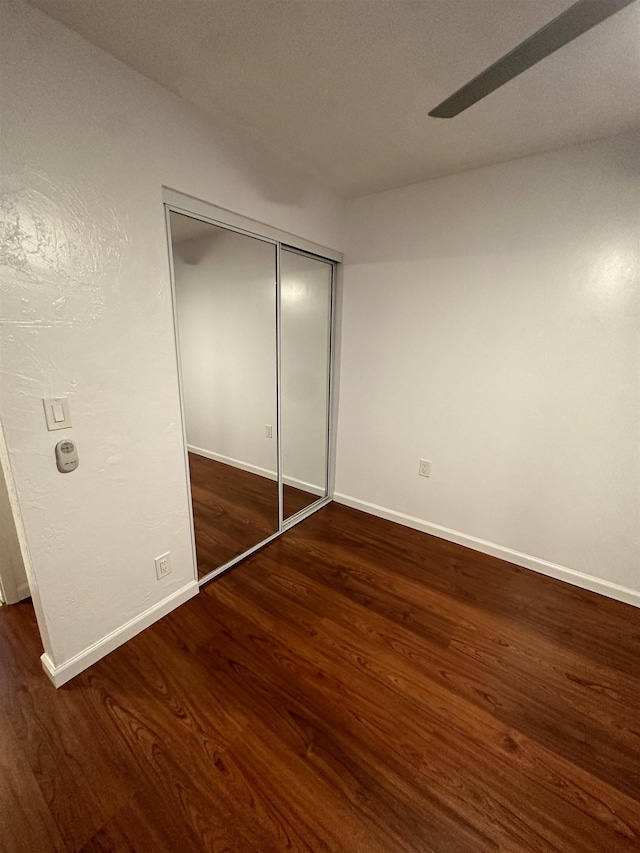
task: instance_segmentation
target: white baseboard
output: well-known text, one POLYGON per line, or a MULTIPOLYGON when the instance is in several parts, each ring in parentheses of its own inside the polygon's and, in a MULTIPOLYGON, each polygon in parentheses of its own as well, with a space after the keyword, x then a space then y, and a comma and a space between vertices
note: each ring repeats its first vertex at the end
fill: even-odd
MULTIPOLYGON (((30 597, 31 593, 27 580, 26 579, 15 587, 11 587, 3 591, 0 586, 0 604, 12 605, 20 602, 30 597), (3 602, 2 595, 3 593, 6 598, 3 602)), ((10 579, 13 583, 13 578, 10 579)))
MULTIPOLYGON (((272 480, 277 480, 277 471, 266 469, 246 462, 201 448, 192 445, 188 445, 188 451, 196 454, 240 469, 252 473, 254 473, 272 480)), ((319 496, 325 496, 325 489, 321 486, 313 484, 291 477, 284 475, 283 482, 287 485, 295 487, 319 496)))
POLYGON ((283 478, 283 483, 301 490, 315 495, 319 497, 324 497, 326 494, 326 489, 321 486, 319 486, 291 477, 285 475, 283 478))
POLYGON ((272 480, 277 480, 277 472, 261 467, 230 457, 192 445, 187 445, 188 451, 196 454, 240 469, 248 472, 257 474, 272 480))
POLYGON ((60 665, 55 666, 46 653, 41 656, 41 661, 44 669, 56 688, 58 688, 152 624, 197 594, 199 590, 198 582, 194 580, 136 617, 60 665))
POLYGON ((448 528, 340 493, 334 493, 333 499, 338 503, 446 540, 504 560, 517 565, 634 606, 640 607, 640 591, 618 585, 575 570, 534 557, 448 528))
POLYGON ((27 580, 25 580, 18 585, 17 589, 18 601, 23 600, 31 596, 30 588, 27 580))

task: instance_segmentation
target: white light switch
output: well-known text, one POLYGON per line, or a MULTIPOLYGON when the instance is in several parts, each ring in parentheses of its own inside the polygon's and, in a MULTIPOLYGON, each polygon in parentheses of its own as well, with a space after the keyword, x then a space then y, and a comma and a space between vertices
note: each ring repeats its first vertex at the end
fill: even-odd
POLYGON ((49 398, 43 400, 47 427, 49 431, 63 429, 71 427, 71 422, 68 401, 66 398, 49 398))

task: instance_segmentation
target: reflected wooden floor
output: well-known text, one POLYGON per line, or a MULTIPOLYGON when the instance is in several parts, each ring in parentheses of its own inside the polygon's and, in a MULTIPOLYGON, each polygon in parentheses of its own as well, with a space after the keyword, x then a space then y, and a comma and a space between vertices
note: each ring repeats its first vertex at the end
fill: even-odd
MULTIPOLYGON (((223 565, 275 533, 278 528, 278 498, 277 483, 268 478, 189 452, 189 462, 198 568, 199 578, 223 565)), ((284 499, 287 512, 292 515, 317 500, 316 496, 285 484, 284 489, 284 499)))
POLYGON ((640 847, 640 611, 438 539, 331 504, 209 585, 191 600, 56 693, 38 664, 39 644, 30 604, 0 609, 0 849, 14 853, 63 851, 280 853, 286 851, 341 853, 486 853, 636 853, 640 847))

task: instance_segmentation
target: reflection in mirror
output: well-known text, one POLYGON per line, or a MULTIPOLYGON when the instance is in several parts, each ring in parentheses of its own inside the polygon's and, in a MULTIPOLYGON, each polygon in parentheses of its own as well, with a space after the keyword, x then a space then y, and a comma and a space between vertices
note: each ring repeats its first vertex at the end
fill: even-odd
POLYGON ((176 308, 183 395, 193 505, 198 572, 201 577, 232 560, 278 531, 276 404, 276 245, 171 211, 170 215, 176 308))
POLYGON ((281 255, 281 418, 284 518, 288 518, 327 495, 327 463, 328 439, 331 300, 332 264, 318 259, 283 249, 281 255))

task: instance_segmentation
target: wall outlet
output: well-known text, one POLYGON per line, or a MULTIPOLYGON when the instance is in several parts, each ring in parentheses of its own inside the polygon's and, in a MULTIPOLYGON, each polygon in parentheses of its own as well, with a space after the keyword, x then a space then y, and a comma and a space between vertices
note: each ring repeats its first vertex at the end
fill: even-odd
POLYGON ((272 439, 273 435, 272 426, 270 425, 266 425, 265 428, 265 432, 266 438, 272 439))
POLYGON ((168 552, 155 559, 155 563, 157 578, 159 580, 171 573, 170 553, 168 552))
POLYGON ((422 459, 419 462, 419 475, 425 477, 430 477, 431 473, 431 461, 422 459))

